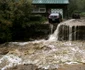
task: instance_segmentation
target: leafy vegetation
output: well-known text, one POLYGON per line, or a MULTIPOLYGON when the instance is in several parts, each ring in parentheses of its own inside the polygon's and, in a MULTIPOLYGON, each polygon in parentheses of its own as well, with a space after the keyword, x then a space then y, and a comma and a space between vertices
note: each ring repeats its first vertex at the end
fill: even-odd
MULTIPOLYGON (((75 12, 79 12, 81 14, 85 12, 85 0, 69 0, 70 2, 69 6, 68 4, 68 8, 69 16, 70 16, 75 12)), ((82 14, 82 16, 83 16, 83 15, 82 14)))
POLYGON ((7 41, 11 41, 12 40, 12 36, 14 33, 15 32, 18 30, 20 30, 21 27, 22 29, 26 22, 29 22, 29 18, 31 10, 30 11, 31 7, 31 3, 29 1, 25 0, 0 0, 0 43, 3 42, 7 41))
MULTIPOLYGON (((39 15, 35 16, 37 15, 33 16, 35 15, 31 14, 31 10, 33 6, 31 4, 32 0, 0 0, 0 43, 4 42, 11 41, 15 40, 16 38, 18 39, 22 39, 25 35, 23 34, 31 35, 26 32, 30 32, 34 31, 34 28, 35 26, 39 32, 39 30, 41 28, 37 28, 36 26, 39 24, 44 22, 41 22, 46 20, 46 18, 39 15), (37 25, 35 25, 36 23, 37 25)), ((69 16, 73 15, 71 14, 73 13, 77 11, 78 13, 79 11, 82 16, 85 16, 85 0, 70 0, 70 5, 69 3, 68 8, 69 16)))
POLYGON ((27 32, 30 32, 32 30, 33 32, 33 29, 30 28, 32 24, 33 27, 35 23, 38 23, 39 24, 44 20, 42 16, 36 16, 38 17, 34 16, 34 14, 32 17, 31 11, 32 7, 31 2, 33 0, 0 0, 0 43, 11 41, 18 39, 19 39, 19 40, 24 38, 25 37, 24 33, 25 35, 27 33, 28 36, 28 33, 27 32), (37 21, 36 17, 37 18, 39 19, 37 21))

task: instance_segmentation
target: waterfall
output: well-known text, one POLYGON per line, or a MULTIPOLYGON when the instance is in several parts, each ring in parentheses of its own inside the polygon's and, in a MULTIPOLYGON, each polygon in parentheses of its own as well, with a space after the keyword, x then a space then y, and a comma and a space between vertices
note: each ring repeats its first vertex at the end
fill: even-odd
POLYGON ((72 41, 72 26, 69 26, 69 41, 72 41))
POLYGON ((53 33, 53 24, 50 24, 51 34, 53 33))
POLYGON ((49 40, 50 40, 53 41, 51 40, 57 41, 58 40, 59 28, 61 24, 60 23, 57 27, 57 28, 54 32, 54 33, 50 35, 49 40))
MULTIPOLYGON (((51 41, 54 40, 54 41, 58 41, 60 39, 59 34, 60 34, 60 29, 61 29, 61 31, 62 31, 62 29, 65 29, 65 27, 62 26, 67 24, 65 24, 73 20, 68 20, 68 21, 63 22, 59 24, 59 23, 55 31, 54 31, 54 33, 50 35, 49 40, 51 40, 51 41), (63 28, 62 27, 63 27, 63 28), (61 28, 62 28, 62 29, 61 28)), ((63 32, 61 32, 61 34, 63 34, 64 35, 64 31, 63 32)), ((62 38, 64 38, 63 36, 62 38)))
POLYGON ((74 32, 75 30, 74 35, 74 40, 77 40, 77 36, 76 38, 77 33, 76 35, 77 30, 76 27, 78 26, 75 26, 74 32))
MULTIPOLYGON (((53 34, 50 35, 49 40, 38 40, 27 42, 8 42, 4 44, 0 45, 1 49, 0 47, 0 70, 5 70, 11 67, 16 68, 16 67, 20 67, 22 68, 17 68, 17 69, 21 69, 24 67, 20 65, 24 65, 27 70, 28 66, 28 64, 37 66, 37 68, 34 68, 34 66, 28 68, 33 70, 35 69, 40 70, 57 70, 61 69, 63 70, 67 70, 70 68, 72 69, 70 69, 71 70, 85 70, 85 41, 72 41, 75 40, 85 40, 85 21, 76 20, 74 19, 70 19, 72 20, 68 20, 63 22, 59 24, 53 34), (73 67, 74 64, 75 65, 76 64, 84 64, 84 68, 80 67, 80 65, 76 67, 75 66, 73 67), (71 67, 67 66, 67 65, 71 65, 72 63, 72 65, 71 67), (66 69, 65 69, 64 65, 65 65, 67 69, 66 69), (72 67, 74 68, 73 69, 72 68, 72 67)), ((52 27, 53 29, 53 26, 52 27)))
POLYGON ((56 41, 61 41, 65 40, 68 41, 66 40, 71 41, 76 40, 74 41, 79 40, 85 40, 85 30, 84 32, 85 28, 85 22, 81 20, 75 19, 72 19, 65 21, 59 24, 53 34, 50 35, 49 40, 53 41, 51 40, 56 41))

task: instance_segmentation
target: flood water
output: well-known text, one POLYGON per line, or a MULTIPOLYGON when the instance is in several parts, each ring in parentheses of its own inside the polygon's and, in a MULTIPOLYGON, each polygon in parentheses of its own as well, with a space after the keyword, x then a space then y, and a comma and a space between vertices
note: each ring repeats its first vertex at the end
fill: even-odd
POLYGON ((59 41, 64 41, 62 40, 71 41, 84 40, 85 40, 85 30, 84 32, 85 28, 85 20, 83 19, 72 19, 62 22, 59 24, 58 25, 56 29, 53 34, 50 35, 49 40, 53 40, 54 42, 54 40, 59 41))
POLYGON ((66 65, 79 64, 84 64, 85 62, 85 42, 83 41, 68 41, 64 42, 58 41, 57 42, 53 41, 55 42, 51 41, 41 40, 41 41, 25 42, 22 43, 18 42, 11 42, 7 44, 1 45, 2 46, 10 48, 8 49, 8 53, 4 55, 3 54, 1 58, 0 56, 0 68, 1 70, 5 70, 6 68, 22 64, 33 64, 37 66, 39 67, 37 68, 51 69, 60 68, 58 67, 68 64, 66 65))
MULTIPOLYGON (((54 32, 55 33, 51 35, 48 40, 39 40, 28 42, 11 42, 0 45, 0 70, 4 70, 10 67, 12 67, 23 64, 33 64, 37 66, 39 68, 47 69, 51 70, 55 69, 56 70, 56 69, 61 70, 85 70, 85 41, 81 41, 77 40, 75 41, 71 41, 71 39, 67 41, 58 41, 58 36, 59 30, 58 28, 60 25, 56 28, 58 29, 54 32)), ((69 36, 71 37, 69 34, 68 38, 69 36)))

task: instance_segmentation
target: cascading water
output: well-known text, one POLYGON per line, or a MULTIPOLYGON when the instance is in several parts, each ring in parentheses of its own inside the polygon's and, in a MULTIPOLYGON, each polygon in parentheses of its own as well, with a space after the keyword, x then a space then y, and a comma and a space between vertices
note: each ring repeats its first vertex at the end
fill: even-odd
POLYGON ((51 31, 50 29, 52 35, 53 31, 53 24, 50 24, 50 27, 51 31))
POLYGON ((72 41, 72 26, 69 26, 69 41, 72 41))
POLYGON ((72 20, 65 21, 59 24, 57 28, 53 34, 51 35, 50 36, 49 40, 54 40, 59 41, 63 40, 61 41, 65 40, 70 41, 76 40, 74 41, 79 40, 85 40, 85 31, 84 33, 85 27, 85 22, 83 20, 77 19, 70 19, 72 20))
MULTIPOLYGON (((49 40, 42 40, 27 42, 11 42, 0 45, 0 70, 14 70, 18 70, 18 69, 17 69, 18 65, 26 65, 27 67, 27 64, 32 64, 37 66, 39 68, 37 69, 36 70, 85 70, 85 42, 83 41, 70 41, 73 40, 85 40, 85 34, 84 29, 85 31, 85 26, 84 21, 77 20, 73 19, 60 23, 54 33, 50 36, 49 40), (13 67, 16 69, 7 69, 11 67, 13 67), (67 41, 58 41, 60 40, 69 40, 67 41), (39 69, 40 68, 42 69, 39 69)), ((27 68, 31 68, 28 70, 35 70, 35 69, 29 67, 27 68)), ((21 69, 19 69, 19 70, 20 70, 24 68, 21 67, 21 69)), ((27 69, 25 68, 27 70, 29 69, 27 69)))

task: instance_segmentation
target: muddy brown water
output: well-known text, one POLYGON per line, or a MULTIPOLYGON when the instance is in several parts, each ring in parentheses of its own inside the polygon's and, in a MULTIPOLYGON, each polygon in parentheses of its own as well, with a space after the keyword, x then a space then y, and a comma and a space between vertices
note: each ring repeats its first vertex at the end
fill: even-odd
POLYGON ((5 70, 5 69, 3 69, 1 68, 6 68, 6 69, 7 70, 85 70, 85 63, 84 65, 85 61, 85 43, 84 41, 80 41, 64 42, 58 41, 60 42, 56 41, 58 42, 53 42, 42 40, 44 41, 29 42, 25 44, 26 43, 22 43, 16 42, 18 43, 12 42, 7 45, 3 45, 0 49, 0 61, 2 58, 1 64, 0 62, 0 66, 1 70, 5 70), (8 67, 5 66, 7 65, 11 64, 10 65, 12 64, 11 63, 16 65, 14 66, 12 65, 11 69, 8 65, 8 67), (22 62, 26 63, 25 64, 21 63, 22 64, 18 64, 17 61, 22 62), (55 66, 60 65, 57 67, 55 66))
POLYGON ((53 69, 46 69, 38 68, 37 66, 30 64, 26 64, 28 65, 24 65, 14 66, 16 67, 5 69, 7 70, 85 70, 85 64, 79 64, 67 65, 60 66, 58 69, 57 68, 53 69))
MULTIPOLYGON (((58 40, 59 36, 57 35, 61 35, 59 33, 59 27, 58 29, 59 25, 54 33, 49 39, 50 40, 41 40, 30 42, 10 42, 6 44, 0 45, 0 70, 85 70, 85 41, 78 41, 77 36, 76 38, 77 33, 75 34, 74 35, 74 39, 77 41, 72 41, 72 34, 68 34, 69 41, 62 41, 64 40, 60 41, 58 40)), ((64 23, 63 24, 69 25, 67 24, 71 22, 74 21, 73 19, 68 21, 64 23)), ((71 26, 71 30, 67 33, 72 32, 72 26, 74 26, 74 22, 73 23, 71 26)), ((78 24, 76 20, 76 25, 78 24)), ((65 33, 62 33, 62 37, 63 35, 65 33)), ((78 22, 81 24, 80 21, 78 22)), ((83 24, 82 25, 85 25, 85 23, 83 24)))

